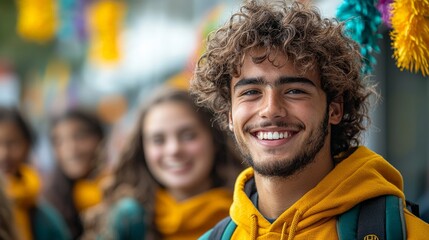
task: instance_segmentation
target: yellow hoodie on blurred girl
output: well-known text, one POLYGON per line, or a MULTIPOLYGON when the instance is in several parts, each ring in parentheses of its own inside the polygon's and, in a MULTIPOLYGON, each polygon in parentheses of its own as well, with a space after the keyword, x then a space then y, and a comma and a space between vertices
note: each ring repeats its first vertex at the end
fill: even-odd
MULTIPOLYGON (((252 200, 257 193, 253 178, 254 174, 253 169, 249 168, 240 175, 236 183, 233 203, 230 212, 231 218, 238 225, 230 239, 293 239, 297 240, 304 239, 338 239, 336 225, 338 216, 350 209, 359 203, 371 198, 383 195, 394 195, 403 199, 405 206, 402 177, 398 171, 380 156, 364 147, 360 147, 340 163, 314 188, 308 192, 300 199, 276 219, 272 223, 259 212, 252 200)), ((409 239, 426 239, 429 235, 429 225, 416 217, 404 208, 407 234, 409 239)))

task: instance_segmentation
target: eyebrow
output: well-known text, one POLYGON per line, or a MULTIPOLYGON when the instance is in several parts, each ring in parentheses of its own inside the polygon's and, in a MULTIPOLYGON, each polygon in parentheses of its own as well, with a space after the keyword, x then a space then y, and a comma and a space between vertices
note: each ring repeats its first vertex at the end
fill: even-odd
MULTIPOLYGON (((191 131, 195 131, 196 128, 195 125, 191 124, 186 124, 188 125, 184 125, 177 129, 176 128, 175 135, 176 133, 180 134, 184 132, 191 131)), ((147 134, 144 134, 145 139, 149 139, 151 138, 165 135, 165 132, 161 130, 162 131, 159 131, 157 130, 147 134)))
MULTIPOLYGON (((274 86, 277 86, 285 84, 294 83, 301 83, 310 85, 316 87, 315 83, 309 79, 304 77, 292 77, 282 76, 277 80, 275 81, 274 86)), ((257 77, 253 78, 243 78, 238 81, 234 86, 234 92, 239 87, 247 85, 262 85, 267 84, 267 81, 265 80, 261 77, 257 77)))

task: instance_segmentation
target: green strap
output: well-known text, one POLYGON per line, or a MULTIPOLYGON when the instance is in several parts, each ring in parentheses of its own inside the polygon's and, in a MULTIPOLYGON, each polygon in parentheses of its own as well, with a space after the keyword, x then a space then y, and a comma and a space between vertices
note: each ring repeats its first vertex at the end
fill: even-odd
POLYGON ((386 197, 386 240, 397 240, 406 239, 405 221, 404 220, 402 199, 395 196, 390 195, 386 197))
MULTIPOLYGON (((406 229, 402 199, 396 196, 390 195, 385 195, 386 206, 385 204, 386 224, 385 228, 386 230, 386 240, 398 240, 407 239, 406 229)), ((338 236, 340 240, 356 240, 357 236, 358 221, 359 213, 361 208, 361 204, 359 204, 354 207, 348 211, 339 216, 337 222, 337 228, 338 236)))
POLYGON ((212 233, 213 229, 211 229, 198 238, 198 240, 209 240, 209 238, 212 233))
POLYGON ((234 222, 233 220, 230 220, 222 236, 221 240, 227 240, 231 239, 232 236, 237 226, 234 222))
POLYGON ((217 224, 210 230, 200 237, 198 240, 230 240, 237 226, 232 219, 228 216, 221 221, 217 224))
POLYGON ((339 216, 338 220, 337 221, 337 228, 338 236, 340 240, 355 240, 357 236, 356 237, 357 231, 357 225, 360 208, 359 204, 354 207, 348 211, 339 216))

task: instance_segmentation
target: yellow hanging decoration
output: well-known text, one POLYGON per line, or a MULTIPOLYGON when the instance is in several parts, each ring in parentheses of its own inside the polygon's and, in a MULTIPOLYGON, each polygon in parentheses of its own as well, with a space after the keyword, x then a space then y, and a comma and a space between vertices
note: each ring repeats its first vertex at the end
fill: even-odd
POLYGON ((421 71, 424 77, 425 76, 429 75, 429 0, 395 0, 392 4, 392 16, 391 20, 393 29, 390 34, 394 51, 393 55, 397 61, 397 65, 401 70, 406 69, 415 72, 421 71))
POLYGON ((89 26, 90 48, 89 52, 91 60, 101 63, 112 63, 120 59, 119 41, 119 37, 118 37, 125 12, 125 5, 123 1, 119 0, 100 0, 93 3, 89 8, 87 17, 89 26))
POLYGON ((22 38, 40 43, 44 43, 54 38, 57 28, 58 24, 56 8, 56 4, 55 0, 17 0, 18 17, 17 22, 17 32, 22 38))

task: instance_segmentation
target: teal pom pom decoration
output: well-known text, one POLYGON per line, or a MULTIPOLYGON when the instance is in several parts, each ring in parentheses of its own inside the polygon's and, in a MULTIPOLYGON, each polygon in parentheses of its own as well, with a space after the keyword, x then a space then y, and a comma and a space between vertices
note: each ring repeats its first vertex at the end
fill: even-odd
POLYGON ((376 41, 381 38, 381 34, 376 33, 381 22, 381 17, 380 13, 376 7, 377 0, 346 0, 338 7, 336 16, 338 20, 345 22, 345 26, 346 34, 354 40, 360 45, 360 51, 363 58, 363 67, 362 71, 364 74, 368 74, 372 72, 372 67, 376 62, 374 55, 374 53, 379 53, 380 49, 376 41))

